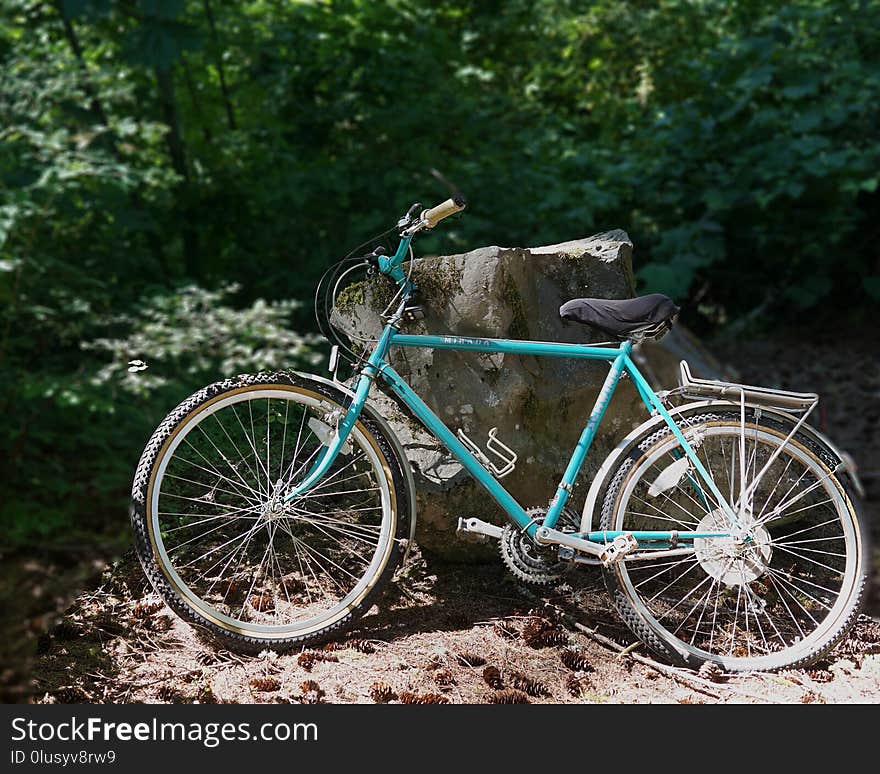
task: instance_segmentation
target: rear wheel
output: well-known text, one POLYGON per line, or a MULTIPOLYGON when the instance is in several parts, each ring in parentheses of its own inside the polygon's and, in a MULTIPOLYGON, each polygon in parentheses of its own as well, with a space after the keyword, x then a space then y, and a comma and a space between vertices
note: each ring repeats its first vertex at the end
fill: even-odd
POLYGON ((287 374, 261 374, 210 385, 186 400, 165 419, 148 443, 135 475, 131 516, 140 561, 155 588, 179 614, 239 648, 283 648, 322 640, 368 610, 400 561, 400 541, 408 536, 408 498, 400 463, 378 425, 362 416, 328 473, 311 490, 287 503, 283 495, 305 477, 324 446, 328 430, 345 409, 337 392, 320 383, 287 374))
MULTIPOLYGON (((868 572, 866 536, 847 491, 835 474, 835 458, 800 434, 785 444, 789 429, 750 410, 744 424, 738 412, 701 413, 681 422, 682 430, 728 503, 736 504, 777 450, 783 447, 737 513, 752 537, 745 543, 729 537, 696 539, 691 543, 640 550, 623 561, 604 570, 606 584, 622 617, 639 637, 655 651, 675 662, 693 666, 712 660, 730 671, 768 670, 805 665, 817 659, 839 642, 856 619, 868 572), (671 552, 651 560, 651 553, 671 552)), ((618 467, 604 500, 600 529, 723 532, 729 529, 724 512, 692 468, 678 478, 665 474, 682 455, 678 442, 665 425, 643 440, 618 467)))

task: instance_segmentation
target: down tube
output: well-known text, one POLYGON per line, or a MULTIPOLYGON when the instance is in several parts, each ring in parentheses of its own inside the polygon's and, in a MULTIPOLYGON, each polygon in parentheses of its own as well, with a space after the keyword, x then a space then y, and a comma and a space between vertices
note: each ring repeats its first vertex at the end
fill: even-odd
POLYGON ((380 366, 382 377, 418 418, 449 450, 468 471, 489 493, 505 511, 513 522, 526 529, 532 537, 538 525, 530 523, 530 519, 519 504, 477 460, 463 445, 449 429, 413 391, 390 365, 380 366))

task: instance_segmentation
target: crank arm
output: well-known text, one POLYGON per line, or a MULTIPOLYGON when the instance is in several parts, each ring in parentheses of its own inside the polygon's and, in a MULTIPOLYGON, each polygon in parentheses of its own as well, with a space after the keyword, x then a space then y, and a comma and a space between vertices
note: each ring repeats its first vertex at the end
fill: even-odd
POLYGON ((543 545, 558 545, 565 546, 590 555, 597 557, 601 556, 605 551, 605 546, 580 538, 572 534, 564 533, 548 527, 541 526, 536 530, 535 537, 536 542, 543 545))

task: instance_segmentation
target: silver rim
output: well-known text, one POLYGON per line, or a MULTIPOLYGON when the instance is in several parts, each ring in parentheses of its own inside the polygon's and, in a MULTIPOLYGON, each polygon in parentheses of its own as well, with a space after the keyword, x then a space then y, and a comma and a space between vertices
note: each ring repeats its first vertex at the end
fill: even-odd
MULTIPOLYGON (((858 575, 859 535, 848 501, 832 472, 802 445, 790 441, 768 470, 753 496, 750 509, 740 511, 756 537, 752 544, 736 546, 728 539, 696 540, 693 551, 651 561, 626 561, 617 566, 617 576, 630 600, 647 624, 683 654, 714 660, 732 669, 766 669, 810 656, 834 634, 856 588, 858 575)), ((721 512, 708 491, 702 491, 686 474, 674 487, 650 497, 648 488, 675 459, 678 442, 670 435, 648 450, 627 477, 617 499, 614 530, 708 530, 722 526, 721 512)), ((733 420, 700 425, 685 432, 689 440, 698 439, 697 453, 728 503, 736 503, 744 474, 746 487, 785 438, 770 430, 746 423, 744 443, 741 423, 733 420)))
POLYGON ((319 435, 339 406, 321 396, 294 388, 268 387, 232 393, 198 409, 182 421, 156 466, 148 500, 150 532, 157 561, 169 583, 185 603, 208 620, 230 631, 268 640, 317 632, 342 618, 368 594, 387 563, 395 534, 396 516, 391 475, 375 442, 359 424, 352 432, 346 454, 341 454, 323 479, 309 492, 286 505, 282 495, 306 475, 323 446, 319 435))

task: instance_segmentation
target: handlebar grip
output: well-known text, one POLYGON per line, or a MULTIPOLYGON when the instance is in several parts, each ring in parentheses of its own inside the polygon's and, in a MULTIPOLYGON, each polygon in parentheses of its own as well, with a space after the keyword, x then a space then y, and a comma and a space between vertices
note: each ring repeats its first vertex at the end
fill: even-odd
POLYGON ((432 208, 423 211, 420 218, 427 228, 432 228, 443 219, 449 216, 465 209, 467 203, 464 197, 459 194, 457 194, 451 198, 432 208))

